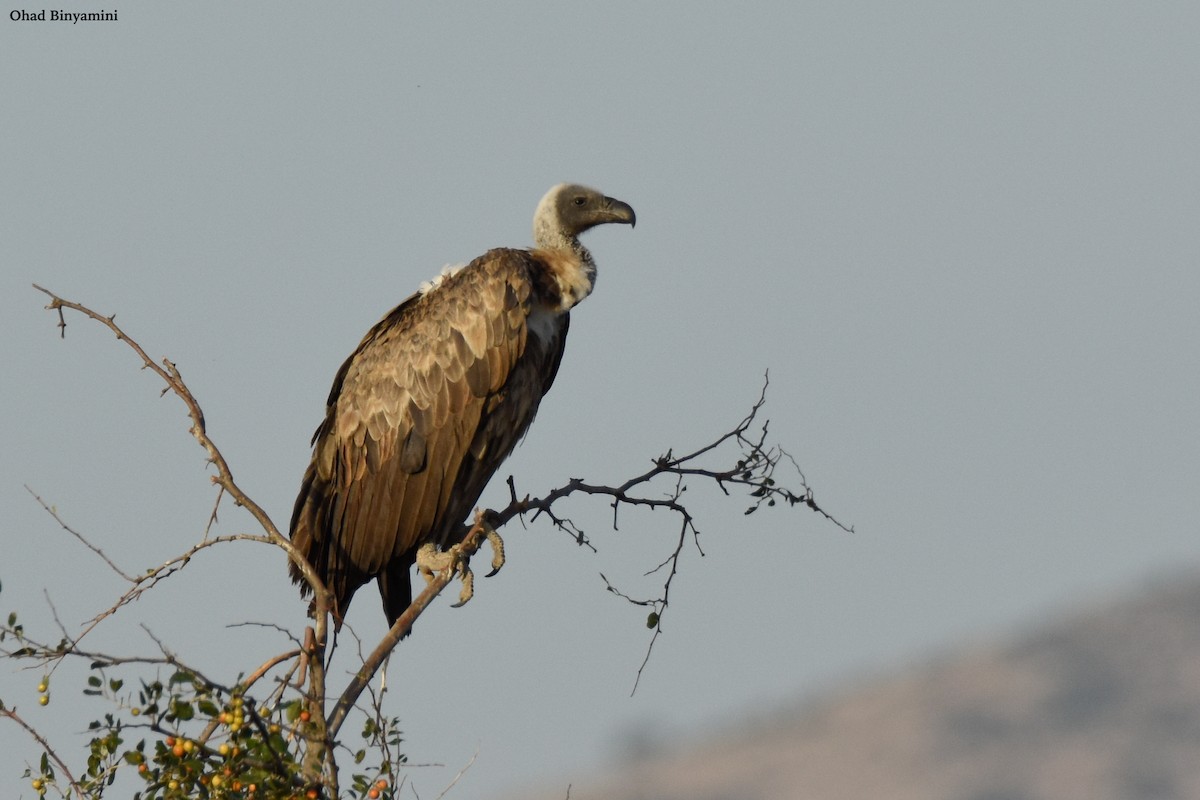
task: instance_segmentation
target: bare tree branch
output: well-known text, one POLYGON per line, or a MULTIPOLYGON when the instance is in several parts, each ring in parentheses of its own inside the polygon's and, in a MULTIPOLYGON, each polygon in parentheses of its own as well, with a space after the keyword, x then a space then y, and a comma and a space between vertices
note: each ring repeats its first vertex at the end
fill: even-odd
POLYGON ((83 536, 67 524, 59 515, 56 509, 49 505, 35 492, 26 484, 24 488, 59 525, 105 562, 115 573, 129 582, 137 582, 137 579, 129 575, 121 569, 98 547, 94 545, 83 536))
POLYGON ((633 604, 652 608, 646 625, 654 631, 633 685, 636 689, 662 629, 661 621, 669 605, 671 586, 679 570, 679 563, 689 538, 703 556, 699 541, 700 532, 683 497, 690 481, 706 481, 717 486, 727 497, 737 487, 745 491, 750 500, 744 514, 750 515, 764 505, 773 506, 780 502, 790 506, 803 505, 851 534, 854 527, 846 526, 820 507, 795 459, 780 447, 767 444, 768 422, 757 420, 765 404, 770 375, 764 375, 762 390, 746 416, 728 432, 685 455, 676 456, 670 451, 654 460, 648 470, 617 485, 598 485, 576 478, 538 498, 518 497, 512 477, 508 480, 511 502, 500 511, 490 512, 496 528, 532 512, 532 520, 545 514, 556 528, 567 532, 579 543, 593 548, 583 529, 569 518, 553 512, 553 505, 575 494, 610 498, 613 530, 618 528, 618 510, 623 506, 669 511, 679 518, 679 529, 672 552, 646 575, 666 570, 659 597, 637 600, 619 590, 602 574, 607 590, 633 604), (775 471, 786 461, 795 470, 795 489, 779 484, 775 471))
POLYGON ((40 733, 17 714, 15 709, 10 709, 0 704, 0 715, 9 718, 20 727, 41 746, 46 754, 57 766, 66 777, 72 792, 80 798, 86 798, 84 791, 71 771, 48 742, 40 733))
POLYGON ((319 578, 307 564, 306 560, 293 548, 289 540, 281 534, 267 513, 241 489, 234 479, 231 470, 219 449, 207 433, 203 411, 174 363, 164 357, 161 366, 150 358, 140 344, 128 336, 115 322, 115 315, 104 316, 83 305, 66 300, 34 283, 34 288, 50 297, 51 301, 45 308, 59 312, 61 336, 65 338, 64 308, 78 312, 108 328, 137 354, 144 366, 157 374, 166 384, 166 391, 174 392, 184 403, 192 422, 190 432, 208 455, 209 462, 215 466, 218 474, 211 479, 225 492, 230 495, 238 506, 246 508, 260 525, 272 542, 284 550, 303 572, 306 579, 313 583, 314 590, 324 589, 319 578))

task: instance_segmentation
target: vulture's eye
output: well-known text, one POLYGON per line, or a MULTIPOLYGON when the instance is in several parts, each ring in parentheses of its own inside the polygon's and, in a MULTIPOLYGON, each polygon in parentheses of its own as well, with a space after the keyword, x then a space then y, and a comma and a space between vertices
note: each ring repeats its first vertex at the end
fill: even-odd
POLYGON ((574 205, 578 206, 582 206, 586 203, 586 198, 582 196, 578 196, 573 199, 574 205))

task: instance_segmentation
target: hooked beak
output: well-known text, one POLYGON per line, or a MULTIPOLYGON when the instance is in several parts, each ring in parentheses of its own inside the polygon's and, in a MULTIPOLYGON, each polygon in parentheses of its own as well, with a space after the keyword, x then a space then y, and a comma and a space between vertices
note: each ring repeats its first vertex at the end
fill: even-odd
POLYGON ((622 201, 606 196, 604 200, 605 205, 604 210, 605 218, 605 222, 629 224, 632 228, 636 226, 636 215, 632 207, 628 204, 622 201))

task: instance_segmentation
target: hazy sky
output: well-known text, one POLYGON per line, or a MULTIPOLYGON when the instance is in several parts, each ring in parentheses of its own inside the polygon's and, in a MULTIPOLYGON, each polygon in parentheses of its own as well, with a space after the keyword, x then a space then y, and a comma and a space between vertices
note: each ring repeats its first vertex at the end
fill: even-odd
MULTIPOLYGON (((503 471, 535 494, 574 476, 610 483, 642 470, 653 455, 703 444, 744 416, 769 367, 771 436, 798 457, 820 502, 858 531, 848 535, 808 513, 777 508, 744 518, 744 505, 694 491, 706 558, 689 550, 654 658, 635 697, 628 694, 648 640, 643 614, 605 592, 599 571, 636 594, 655 588, 639 576, 673 547, 675 520, 629 514, 612 534, 603 503, 573 505, 601 552, 590 554, 544 524, 506 529, 510 563, 459 611, 440 600, 392 660, 389 710, 401 717, 412 762, 445 764, 410 771, 420 797, 434 797, 479 750, 456 795, 482 798, 548 779, 566 783, 615 758, 630 730, 697 735, 724 718, 741 717, 1095 597, 1197 557, 1200 365, 1200 13, 1194 4, 922 3, 287 4, 122 2, 116 23, 0 22, 0 247, 3 350, 0 611, 19 609, 30 628, 50 623, 44 588, 69 627, 114 600, 121 584, 36 506, 26 484, 130 571, 159 563, 199 539, 213 501, 202 453, 188 435, 184 411, 109 333, 73 318, 63 342, 32 281, 116 317, 156 357, 172 357, 204 406, 210 431, 245 489, 285 525, 334 371, 370 325, 445 264, 467 261, 492 246, 529 244, 531 212, 545 189, 565 179, 590 184, 635 206, 638 228, 601 228, 587 237, 600 269, 597 291, 575 312, 564 365, 530 435, 503 471)), ((191 659, 230 678, 287 645, 268 634, 222 627, 242 618, 301 626, 304 612, 278 551, 253 545, 215 550, 95 635, 94 646, 152 651, 141 621, 191 659)), ((78 676, 56 675, 50 708, 35 707, 37 674, 2 672, 0 692, 80 756, 70 737, 82 726, 78 676)), ((10 785, 37 747, 7 727, 0 785, 10 785)), ((356 600, 349 622, 369 642, 384 629, 373 587, 356 600)), ((249 516, 224 506, 221 532, 250 531, 249 516)))

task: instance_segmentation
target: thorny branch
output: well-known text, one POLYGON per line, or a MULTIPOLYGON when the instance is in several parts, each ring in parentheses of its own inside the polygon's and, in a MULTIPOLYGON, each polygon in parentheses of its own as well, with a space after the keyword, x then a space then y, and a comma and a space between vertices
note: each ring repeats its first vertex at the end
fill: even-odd
POLYGON ((651 608, 646 625, 654 631, 634 682, 635 691, 662 629, 661 621, 669 605, 670 591, 689 538, 701 555, 700 534, 692 514, 682 498, 689 481, 701 480, 715 483, 725 496, 731 496, 731 488, 744 488, 750 500, 744 514, 751 515, 764 505, 773 506, 780 502, 792 506, 803 505, 849 533, 854 531, 820 507, 795 459, 781 447, 767 443, 769 420, 757 420, 765 402, 770 375, 765 375, 761 392, 748 414, 731 431, 685 455, 677 456, 671 451, 653 460, 651 468, 617 486, 592 484, 576 478, 538 498, 518 498, 513 479, 509 477, 510 504, 492 515, 497 528, 514 518, 532 513, 531 521, 545 514, 554 526, 572 536, 578 544, 594 549, 583 529, 570 518, 558 516, 551 510, 554 504, 576 493, 611 498, 612 528, 618 530, 618 514, 622 505, 668 511, 676 515, 680 523, 673 551, 646 575, 666 571, 659 597, 638 600, 617 589, 604 574, 600 574, 608 591, 634 604, 651 608), (776 471, 781 465, 793 469, 796 488, 790 489, 777 482, 776 471), (705 458, 717 459, 717 466, 705 466, 705 458))
MULTIPOLYGON (((310 726, 310 740, 314 745, 306 754, 305 768, 311 781, 325 783, 336 797, 336 770, 322 775, 325 754, 332 758, 332 749, 320 723, 324 722, 325 675, 324 670, 326 632, 328 627, 329 592, 313 569, 278 529, 263 508, 248 496, 235 481, 228 463, 207 432, 204 415, 199 403, 184 381, 177 365, 165 357, 160 365, 149 357, 143 347, 124 332, 115 322, 115 315, 104 316, 83 305, 66 300, 34 283, 34 288, 52 299, 46 308, 58 312, 60 335, 64 339, 66 326, 64 308, 76 311, 106 327, 137 354, 143 366, 158 375, 167 386, 162 392, 172 392, 185 404, 191 423, 189 431, 205 451, 216 472, 211 481, 219 487, 218 496, 206 527, 204 540, 187 553, 163 566, 166 571, 150 576, 150 583, 138 582, 108 611, 98 616, 85 631, 84 636, 101 620, 130 601, 162 577, 185 565, 196 550, 234 538, 250 538, 260 541, 266 540, 285 551, 313 589, 313 600, 316 652, 308 653, 310 701, 317 724, 310 726), (232 537, 208 538, 208 531, 215 519, 220 500, 227 493, 237 505, 247 509, 262 529, 265 536, 239 535, 232 537)), ((72 643, 73 648, 82 636, 72 643)))
POLYGON ((0 703, 0 716, 7 717, 20 727, 43 748, 43 750, 65 776, 73 793, 82 799, 86 797, 83 789, 68 767, 61 759, 48 742, 39 732, 16 713, 15 709, 9 709, 0 703))
POLYGON ((164 381, 167 390, 175 393, 186 405, 192 424, 190 432, 207 453, 209 462, 216 468, 217 474, 212 479, 223 491, 231 496, 237 505, 246 508, 256 520, 273 543, 283 549, 305 572, 305 578, 318 579, 303 558, 296 552, 287 538, 281 534, 265 511, 243 491, 233 478, 231 470, 222 454, 207 433, 203 411, 193 394, 186 385, 176 365, 165 357, 160 365, 149 357, 141 345, 127 335, 115 322, 115 315, 104 316, 83 305, 66 300, 34 283, 34 288, 50 297, 51 301, 45 308, 58 311, 61 336, 65 338, 66 323, 62 313, 64 308, 76 311, 109 328, 119 340, 127 344, 141 359, 145 368, 150 369, 164 381))
POLYGON ((61 528, 69 533, 106 563, 114 572, 127 581, 136 583, 138 579, 129 575, 122 570, 98 547, 94 545, 62 519, 54 508, 47 503, 32 489, 26 484, 25 489, 52 518, 58 523, 61 528))

